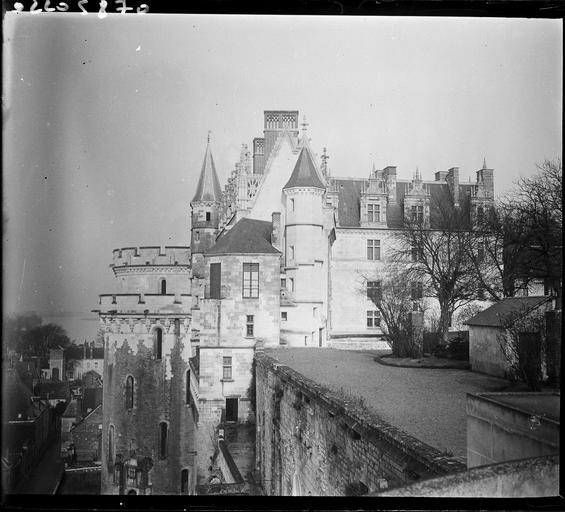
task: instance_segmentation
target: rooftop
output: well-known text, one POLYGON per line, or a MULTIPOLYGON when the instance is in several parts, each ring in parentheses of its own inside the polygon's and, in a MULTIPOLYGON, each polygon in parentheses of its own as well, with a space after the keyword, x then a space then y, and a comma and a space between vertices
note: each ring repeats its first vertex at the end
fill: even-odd
POLYGON ((528 297, 514 297, 506 298, 484 310, 473 317, 466 322, 467 325, 482 326, 503 327, 504 322, 516 315, 525 315, 541 305, 551 300, 551 297, 545 296, 532 296, 528 297))
POLYGON ((265 353, 310 379, 332 390, 346 393, 364 401, 365 406, 382 419, 427 444, 443 452, 450 452, 462 461, 466 458, 466 393, 479 393, 501 391, 509 386, 508 381, 464 370, 433 369, 388 367, 378 364, 374 359, 379 353, 375 351, 365 352, 312 348, 285 348, 281 349, 266 349, 265 353))
POLYGON ((206 254, 214 254, 237 253, 243 254, 258 253, 266 253, 279 254, 278 250, 271 245, 272 222, 247 218, 243 218, 236 223, 228 232, 221 237, 218 241, 206 254))

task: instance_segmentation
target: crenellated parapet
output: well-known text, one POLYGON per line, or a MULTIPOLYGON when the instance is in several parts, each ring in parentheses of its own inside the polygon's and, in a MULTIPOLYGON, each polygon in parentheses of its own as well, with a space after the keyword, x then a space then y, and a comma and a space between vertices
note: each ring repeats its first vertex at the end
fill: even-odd
POLYGON ((161 265, 165 266, 190 265, 190 247, 186 246, 143 246, 141 247, 130 247, 115 249, 113 252, 113 267, 134 266, 161 265))

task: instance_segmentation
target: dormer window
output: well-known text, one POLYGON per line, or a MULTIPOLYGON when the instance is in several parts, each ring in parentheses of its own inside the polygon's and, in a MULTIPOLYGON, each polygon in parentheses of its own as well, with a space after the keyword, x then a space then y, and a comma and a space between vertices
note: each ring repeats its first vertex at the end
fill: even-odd
POLYGON ((380 206, 379 204, 369 203, 368 206, 368 222, 380 222, 380 206))
POLYGON ((424 210, 423 205, 415 205, 411 207, 411 221, 417 223, 422 224, 424 220, 424 210))

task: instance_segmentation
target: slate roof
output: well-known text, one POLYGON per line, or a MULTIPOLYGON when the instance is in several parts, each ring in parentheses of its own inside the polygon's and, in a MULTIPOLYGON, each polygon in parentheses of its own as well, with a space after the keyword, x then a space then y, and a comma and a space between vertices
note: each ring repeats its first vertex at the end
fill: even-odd
POLYGON ((311 187, 323 189, 326 188, 318 176, 315 166, 309 151, 307 149, 303 148, 300 153, 292 174, 283 189, 295 187, 311 187))
POLYGON ((206 254, 214 254, 239 253, 247 254, 258 253, 276 254, 281 253, 271 245, 272 222, 262 221, 254 219, 244 218, 236 223, 226 234, 221 237, 218 241, 206 254))
MULTIPOLYGON (((338 190, 338 213, 339 227, 360 227, 360 202, 363 185, 369 181, 364 179, 338 178, 333 178, 338 190)), ((387 203, 386 215, 388 228, 402 228, 404 215, 403 211, 405 195, 411 181, 396 181, 396 203, 387 203)), ((439 210, 433 206, 446 201, 451 201, 451 193, 446 182, 425 182, 426 187, 429 188, 431 209, 430 218, 430 227, 439 228, 439 210)), ((459 184, 459 201, 462 207, 467 207, 473 184, 459 184)))
POLYGON ((191 202, 204 201, 220 201, 222 193, 210 147, 208 143, 206 150, 198 183, 195 195, 191 202))
POLYGON ((545 296, 533 296, 529 297, 514 297, 506 298, 484 310, 465 322, 467 325, 482 326, 503 327, 504 320, 510 315, 522 313, 525 315, 541 305, 551 300, 551 297, 545 296))

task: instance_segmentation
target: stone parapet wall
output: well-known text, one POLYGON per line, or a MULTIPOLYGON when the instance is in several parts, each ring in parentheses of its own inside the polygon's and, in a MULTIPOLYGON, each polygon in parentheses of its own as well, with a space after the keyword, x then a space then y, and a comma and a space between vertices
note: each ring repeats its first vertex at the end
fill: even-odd
POLYGON ((465 465, 383 421, 353 398, 332 391, 318 384, 263 353, 256 356, 257 452, 257 464, 265 494, 271 495, 344 495, 363 494, 405 485, 419 479, 434 477, 465 470, 465 465))
POLYGON ((146 246, 142 247, 131 247, 116 249, 113 252, 113 266, 138 265, 145 265, 149 263, 151 265, 190 265, 190 247, 182 246, 146 246))

